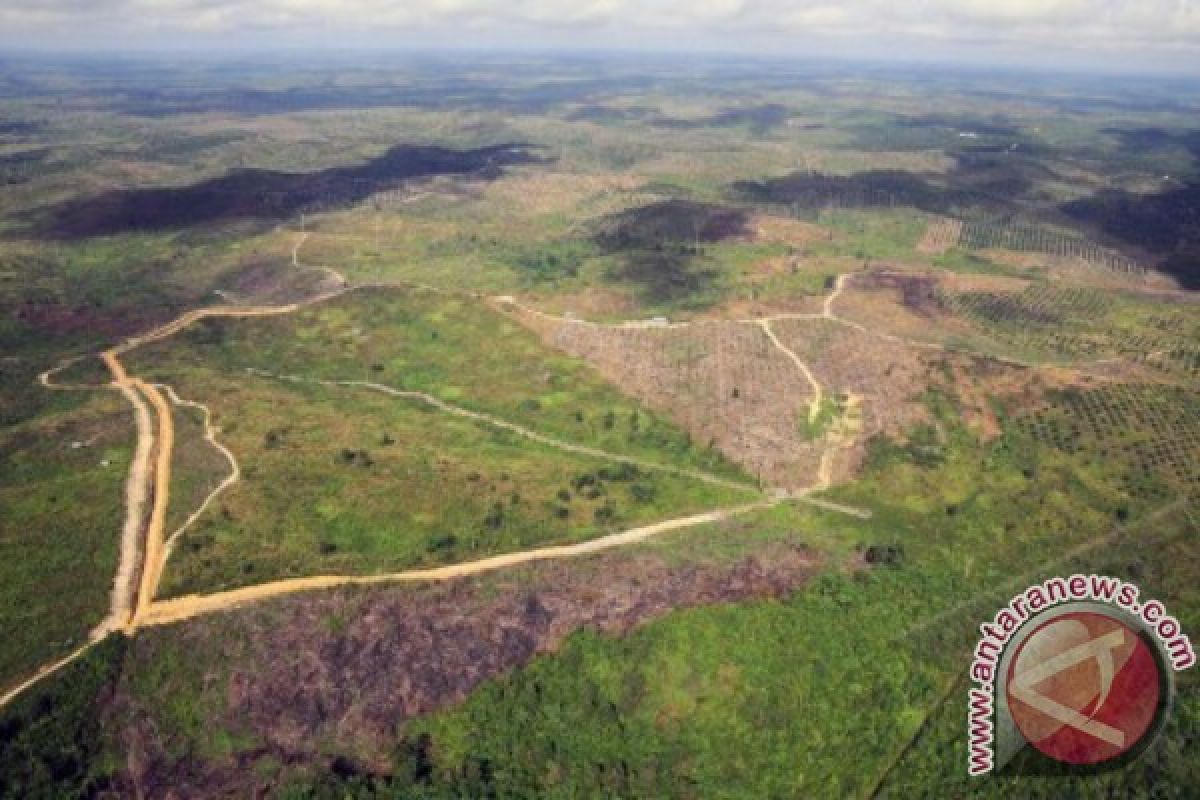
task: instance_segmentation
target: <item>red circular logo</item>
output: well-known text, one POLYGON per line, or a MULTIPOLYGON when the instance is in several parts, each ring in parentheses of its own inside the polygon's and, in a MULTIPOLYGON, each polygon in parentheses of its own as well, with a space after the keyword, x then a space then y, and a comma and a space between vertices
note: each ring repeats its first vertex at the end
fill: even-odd
POLYGON ((1118 619, 1102 613, 1081 611, 1066 613, 1043 624, 1021 643, 1008 668, 1006 691, 1011 716, 1022 735, 1042 753, 1061 762, 1079 765, 1092 765, 1113 759, 1133 749, 1152 731, 1167 685, 1151 647, 1137 632, 1118 619))

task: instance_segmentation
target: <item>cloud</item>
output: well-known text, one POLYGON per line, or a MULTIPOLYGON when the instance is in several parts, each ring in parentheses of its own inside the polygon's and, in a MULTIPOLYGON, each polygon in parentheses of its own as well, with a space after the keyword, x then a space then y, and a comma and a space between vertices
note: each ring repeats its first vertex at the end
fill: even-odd
POLYGON ((1021 24, 1034 22, 1063 21, 1081 18, 1104 4, 1083 0, 981 0, 949 0, 941 4, 949 16, 963 20, 990 24, 999 23, 1021 24))
POLYGON ((197 34, 235 42, 251 33, 268 46, 272 38, 310 41, 342 36, 346 45, 387 36, 409 44, 456 44, 467 31, 478 41, 500 44, 618 46, 711 47, 756 52, 835 47, 850 39, 920 52, 923 42, 971 49, 983 44, 1044 55, 1075 50, 1101 60, 1114 53, 1169 51, 1200 55, 1200 0, 797 0, 354 0, 0 0, 0 43, 11 45, 54 42, 138 44, 197 34))

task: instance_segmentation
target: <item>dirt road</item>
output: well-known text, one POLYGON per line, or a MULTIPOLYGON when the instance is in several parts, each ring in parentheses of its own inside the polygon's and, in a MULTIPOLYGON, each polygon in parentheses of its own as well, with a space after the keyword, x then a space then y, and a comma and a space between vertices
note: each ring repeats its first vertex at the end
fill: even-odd
POLYGON ((143 396, 133 384, 117 358, 112 353, 105 353, 100 357, 108 367, 113 378, 113 385, 130 403, 134 411, 136 445, 125 487, 125 514, 119 548, 118 566, 110 596, 110 612, 93 633, 93 637, 101 638, 109 632, 123 628, 129 623, 133 614, 145 508, 151 492, 151 461, 155 443, 154 424, 143 396))
POLYGON ((294 593, 355 585, 367 585, 408 582, 434 582, 466 577, 543 560, 574 558, 632 544, 673 531, 718 522, 778 504, 782 500, 768 499, 756 503, 699 514, 640 527, 575 544, 546 547, 495 556, 471 562, 430 569, 416 570, 372 576, 317 576, 278 581, 209 595, 192 595, 154 603, 138 621, 139 627, 172 623, 202 615, 229 610, 252 602, 294 593))
POLYGON ((154 498, 150 516, 145 528, 141 579, 132 616, 126 630, 134 630, 139 618, 147 611, 157 592, 165 560, 164 545, 165 537, 164 530, 169 501, 169 492, 174 441, 174 422, 171 409, 162 395, 155 387, 135 378, 133 385, 151 402, 158 420, 158 435, 155 447, 155 461, 153 478, 151 484, 154 498))
MULTIPOLYGON (((31 686, 75 660, 111 631, 122 630, 131 635, 145 625, 157 625, 233 608, 262 598, 344 585, 447 580, 537 561, 577 557, 638 542, 667 532, 717 522, 785 501, 789 496, 779 496, 746 505, 656 523, 577 544, 547 547, 497 556, 459 565, 374 576, 320 576, 281 581, 205 596, 190 596, 156 603, 155 599, 172 543, 202 514, 214 498, 241 477, 234 455, 218 441, 206 406, 181 400, 170 387, 153 385, 129 374, 119 357, 142 345, 165 339, 206 318, 241 318, 284 315, 362 287, 342 287, 302 302, 273 306, 219 306, 188 311, 172 321, 139 336, 132 337, 99 355, 112 376, 109 384, 92 386, 57 384, 52 377, 78 360, 73 359, 41 374, 38 381, 48 389, 67 390, 113 389, 120 392, 133 407, 137 440, 125 488, 126 512, 122 529, 119 559, 107 618, 91 633, 89 642, 67 656, 42 668, 38 673, 0 697, 0 707, 31 686), (175 422, 164 392, 177 404, 199 408, 205 413, 205 438, 226 456, 232 472, 167 540, 164 529, 169 502, 175 422)), ((407 392, 376 384, 349 381, 333 382, 420 400, 449 413, 482 421, 546 445, 609 460, 625 461, 650 469, 666 471, 729 488, 758 493, 758 488, 698 471, 637 460, 555 439, 492 416, 453 406, 424 393, 407 392)), ((807 374, 817 393, 810 416, 819 408, 821 388, 805 364, 781 345, 764 321, 766 333, 807 374)), ((299 250, 308 236, 304 234, 292 250, 293 265, 299 267, 299 250)))
POLYGON ((805 376, 812 388, 813 394, 809 404, 808 420, 810 424, 815 423, 819 417, 822 403, 824 398, 822 386, 810 368, 791 350, 784 345, 771 328, 770 321, 764 319, 759 322, 760 326, 775 347, 791 360, 794 364, 805 376))

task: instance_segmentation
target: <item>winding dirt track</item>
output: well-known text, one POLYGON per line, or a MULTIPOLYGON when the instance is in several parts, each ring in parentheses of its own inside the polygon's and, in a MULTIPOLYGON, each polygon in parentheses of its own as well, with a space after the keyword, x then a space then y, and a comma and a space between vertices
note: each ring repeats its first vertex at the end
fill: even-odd
MULTIPOLYGON (((218 306, 188 311, 176 319, 100 354, 113 379, 106 385, 57 384, 52 377, 80 359, 71 359, 39 375, 39 382, 48 389, 66 391, 117 390, 128 400, 134 411, 137 442, 126 484, 126 515, 122 530, 119 562, 113 586, 108 617, 90 633, 88 642, 67 656, 48 665, 0 697, 0 708, 31 686, 70 663, 112 631, 123 630, 130 635, 143 626, 160 625, 233 608, 265 598, 348 585, 447 580, 544 560, 576 557, 634 543, 667 532, 720 521, 794 499, 838 513, 867 518, 871 513, 810 496, 830 486, 831 464, 845 436, 830 437, 813 487, 790 493, 776 493, 760 502, 657 523, 575 544, 540 548, 450 566, 372 576, 317 576, 279 581, 225 592, 154 601, 172 544, 201 516, 215 498, 241 478, 236 456, 219 442, 207 406, 181 399, 170 386, 150 384, 128 374, 118 357, 142 345, 167 338, 201 320, 220 317, 241 318, 284 315, 352 291, 371 288, 414 288, 445 292, 435 287, 405 284, 366 284, 352 287, 332 268, 321 267, 343 283, 341 287, 303 301, 274 306, 218 306), (168 539, 164 534, 174 440, 172 412, 164 391, 176 405, 198 408, 205 414, 205 439, 223 453, 232 471, 168 539), (145 508, 153 500, 148 518, 145 508)), ((445 412, 484 421, 547 445, 590 456, 626 461, 651 469, 662 470, 749 492, 757 489, 702 472, 639 461, 549 437, 503 420, 454 406, 427 395, 359 381, 317 382, 359 387, 427 402, 445 412)), ((817 418, 824 391, 809 367, 779 340, 770 326, 771 321, 828 319, 880 338, 927 349, 945 350, 944 345, 910 340, 874 330, 836 315, 835 304, 851 275, 839 275, 819 314, 784 314, 728 322, 759 325, 775 345, 805 374, 814 390, 808 418, 817 418)), ((521 305, 512 297, 483 298, 478 292, 467 295, 519 308, 522 312, 566 322, 563 318, 521 305)), ((647 321, 620 323, 620 327, 681 328, 708 322, 659 323, 647 321)), ((303 233, 292 249, 292 265, 300 268, 299 251, 309 234, 303 233)), ((1000 358, 1003 362, 1035 369, 1037 365, 1000 358)), ((293 376, 273 376, 288 380, 304 380, 293 376)), ((569 320, 577 324, 598 324, 579 320, 569 320)))
MULTIPOLYGON (((72 385, 55 383, 53 376, 80 360, 72 359, 39 375, 39 382, 48 389, 67 391, 118 390, 134 409, 137 442, 126 484, 126 513, 108 617, 89 635, 89 641, 69 655, 40 669, 34 676, 0 696, 0 708, 34 684, 75 660, 109 633, 118 629, 132 635, 139 627, 164 624, 238 607, 264 598, 340 586, 421 581, 443 581, 549 559, 572 558, 638 542, 668 532, 721 521, 795 498, 834 511, 864 518, 870 513, 809 497, 811 493, 829 486, 829 464, 837 445, 831 442, 823 457, 816 486, 790 494, 780 493, 755 503, 656 523, 576 544, 538 548, 444 567, 371 576, 317 576, 285 580, 202 596, 195 595, 164 601, 154 601, 172 545, 203 514, 215 497, 239 480, 240 468, 234 454, 218 442, 207 405, 182 400, 170 386, 151 384, 128 374, 119 356, 145 344, 165 339, 202 320, 221 317, 242 318, 285 315, 358 289, 383 287, 379 284, 350 287, 336 270, 321 267, 344 282, 342 287, 301 302, 272 306, 219 306, 187 311, 174 320, 99 354, 112 376, 108 385, 72 385), (165 535, 174 442, 174 420, 164 391, 176 405, 195 407, 204 413, 205 439, 224 454, 232 471, 168 539, 165 535)), ((430 395, 359 381, 314 381, 323 384, 358 387, 425 402, 445 412, 485 422, 546 445, 589 456, 632 463, 647 469, 665 471, 729 488, 757 493, 759 489, 699 471, 637 460, 552 438, 510 422, 449 404, 430 395)), ((823 390, 810 369, 778 340, 766 319, 737 321, 761 325, 769 337, 805 374, 814 388, 810 419, 818 414, 823 390)), ((832 308, 846 277, 840 276, 820 315, 785 315, 777 318, 835 318, 832 308)), ((292 249, 292 265, 300 268, 299 251, 309 234, 303 233, 292 249)), ((632 326, 663 327, 654 323, 626 323, 632 326)), ((270 376, 285 380, 305 380, 294 376, 270 376)), ((492 301, 516 302, 507 296, 492 301)), ((549 316, 532 308, 527 312, 549 316)))
POLYGON ((204 438, 207 443, 223 455, 230 467, 230 472, 205 498, 202 502, 176 530, 166 539, 165 546, 164 561, 168 559, 173 548, 177 541, 203 514, 217 497, 241 479, 240 465, 233 453, 217 438, 219 431, 212 423, 211 410, 204 404, 180 398, 171 386, 164 384, 156 384, 157 388, 166 393, 173 404, 177 406, 194 408, 203 412, 204 438))
POLYGON ((665 472, 740 491, 759 493, 759 489, 752 485, 723 478, 702 471, 651 462, 557 439, 494 416, 453 405, 425 392, 398 389, 382 384, 364 381, 344 381, 309 379, 298 376, 278 374, 256 369, 248 369, 247 373, 284 381, 329 386, 361 388, 406 399, 417 400, 446 413, 480 422, 512 432, 524 438, 564 451, 604 460, 627 463, 653 471, 665 472))
POLYGON ((801 371, 811 386, 813 391, 812 399, 810 400, 808 418, 810 424, 815 423, 819 416, 823 399, 823 387, 809 367, 790 349, 784 345, 771 328, 769 320, 764 319, 759 322, 761 328, 774 346, 793 362, 796 367, 801 371))
MULTIPOLYGON (((171 387, 154 385, 129 375, 119 357, 140 346, 172 336, 204 318, 242 318, 283 315, 370 286, 341 288, 301 302, 274 306, 219 306, 193 310, 143 335, 132 337, 99 355, 112 377, 108 384, 59 384, 53 376, 81 360, 76 357, 40 374, 37 381, 47 389, 62 391, 119 390, 134 410, 137 441, 126 484, 126 512, 122 530, 119 559, 107 616, 90 634, 87 642, 65 657, 42 667, 32 676, 0 696, 0 708, 31 687, 79 658, 108 634, 119 629, 130 635, 145 625, 156 625, 233 608, 258 599, 336 586, 411 581, 441 581, 547 559, 576 557, 640 541, 667 532, 713 522, 783 502, 783 497, 658 523, 572 545, 540 548, 447 567, 374 576, 320 576, 282 581, 221 593, 158 602, 154 601, 172 544, 201 515, 215 497, 239 479, 241 471, 233 454, 217 441, 208 407, 180 399, 171 387), (164 391, 178 404, 199 408, 205 413, 205 438, 223 453, 231 465, 231 473, 168 540, 165 535, 174 442, 174 421, 164 391)), ((705 473, 640 461, 554 439, 491 416, 452 406, 433 397, 364 383, 365 388, 423 400, 446 412, 487 422, 544 444, 595 457, 628 461, 650 469, 661 469, 730 488, 758 493, 756 488, 705 473)), ((293 248, 293 259, 298 266, 298 251, 306 236, 293 248)))

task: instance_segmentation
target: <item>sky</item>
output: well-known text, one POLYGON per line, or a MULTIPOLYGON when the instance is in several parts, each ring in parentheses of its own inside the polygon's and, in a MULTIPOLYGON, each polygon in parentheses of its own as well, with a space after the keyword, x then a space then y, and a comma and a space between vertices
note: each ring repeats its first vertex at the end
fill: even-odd
POLYGON ((472 49, 710 51, 737 53, 956 62, 1113 71, 1200 74, 1200 0, 749 0, 374 0, 0 0, 0 49, 264 51, 306 49, 472 49))

